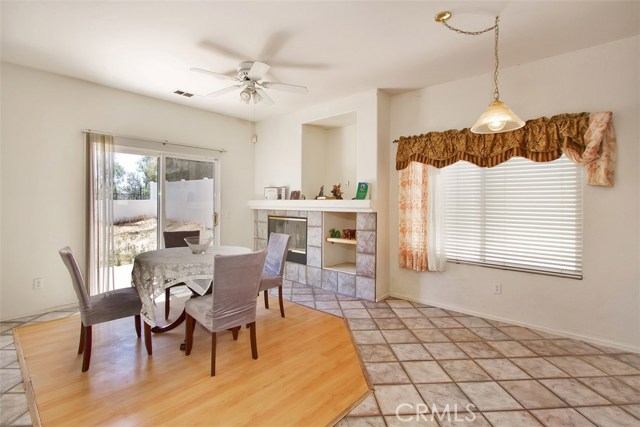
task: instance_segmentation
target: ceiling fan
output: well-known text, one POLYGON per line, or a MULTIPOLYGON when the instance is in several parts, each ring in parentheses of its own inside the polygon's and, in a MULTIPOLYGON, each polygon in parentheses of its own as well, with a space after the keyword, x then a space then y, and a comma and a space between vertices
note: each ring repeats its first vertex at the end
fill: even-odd
POLYGON ((201 73, 222 79, 235 81, 236 84, 213 92, 206 95, 208 97, 216 97, 234 91, 239 91, 240 100, 248 104, 252 99, 255 104, 263 103, 269 105, 274 104, 273 99, 268 95, 264 89, 270 89, 287 91, 297 93, 307 93, 308 89, 304 86, 275 82, 261 81, 267 71, 271 68, 268 64, 257 61, 245 61, 240 63, 236 70, 238 76, 233 76, 198 68, 191 68, 190 70, 196 72, 201 73))

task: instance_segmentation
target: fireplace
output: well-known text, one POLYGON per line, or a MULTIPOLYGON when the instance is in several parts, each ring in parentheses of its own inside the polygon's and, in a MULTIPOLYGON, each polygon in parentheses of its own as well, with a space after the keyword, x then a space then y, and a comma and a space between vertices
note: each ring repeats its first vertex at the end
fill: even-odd
POLYGON ((307 264, 307 218, 299 217, 273 216, 268 216, 268 234, 272 232, 291 235, 291 239, 287 256, 287 261, 305 265, 307 264))

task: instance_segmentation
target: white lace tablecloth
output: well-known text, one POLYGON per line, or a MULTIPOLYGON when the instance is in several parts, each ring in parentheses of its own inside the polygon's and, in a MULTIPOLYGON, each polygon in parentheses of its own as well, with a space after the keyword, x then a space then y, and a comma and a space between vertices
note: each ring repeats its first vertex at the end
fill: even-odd
POLYGON ((170 248, 156 250, 143 253, 135 257, 132 273, 132 284, 137 290, 142 301, 141 317, 151 326, 156 326, 154 315, 155 298, 163 294, 166 288, 179 283, 184 283, 195 292, 202 296, 207 291, 213 279, 214 263, 214 255, 230 255, 248 253, 252 251, 248 248, 237 246, 210 246, 205 254, 193 254, 188 247, 170 248))

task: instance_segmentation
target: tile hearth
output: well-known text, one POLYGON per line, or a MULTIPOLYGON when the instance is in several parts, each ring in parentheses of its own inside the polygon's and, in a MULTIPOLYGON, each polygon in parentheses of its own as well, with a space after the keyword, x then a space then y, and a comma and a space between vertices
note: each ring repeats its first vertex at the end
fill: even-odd
MULTIPOLYGON (((640 355, 616 350, 521 327, 397 299, 374 302, 359 299, 304 285, 297 284, 283 289, 287 300, 345 318, 375 392, 336 424, 341 427, 362 426, 510 426, 640 426, 640 355), (430 411, 417 416, 416 408, 430 411), (458 408, 458 417, 454 418, 453 408, 458 408)), ((10 329, 19 325, 69 316, 77 310, 55 312, 0 323, 0 426, 19 426, 31 424, 10 329)))

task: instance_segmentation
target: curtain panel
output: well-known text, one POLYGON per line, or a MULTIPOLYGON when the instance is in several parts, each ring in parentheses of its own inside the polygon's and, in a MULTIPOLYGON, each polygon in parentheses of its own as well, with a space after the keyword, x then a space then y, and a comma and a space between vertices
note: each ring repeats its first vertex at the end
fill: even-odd
POLYGON ((427 223, 426 219, 428 190, 428 166, 422 163, 412 162, 407 168, 400 170, 399 179, 399 267, 419 271, 428 271, 427 247, 427 223))
POLYGON ((493 167, 515 156, 523 157, 538 162, 554 161, 564 153, 575 162, 586 165, 587 175, 587 183, 591 185, 613 186, 615 164, 616 144, 611 111, 598 113, 576 113, 556 115, 550 118, 543 117, 527 121, 524 127, 514 131, 495 134, 472 134, 468 128, 460 130, 449 130, 399 138, 396 159, 396 170, 402 170, 408 167, 412 161, 440 168, 450 165, 460 160, 464 160, 482 167, 493 167))
POLYGON ((88 159, 88 233, 87 264, 88 290, 91 296, 114 289, 114 280, 111 260, 114 246, 112 229, 113 225, 113 162, 114 158, 113 137, 109 135, 98 134, 88 132, 86 136, 88 159))

